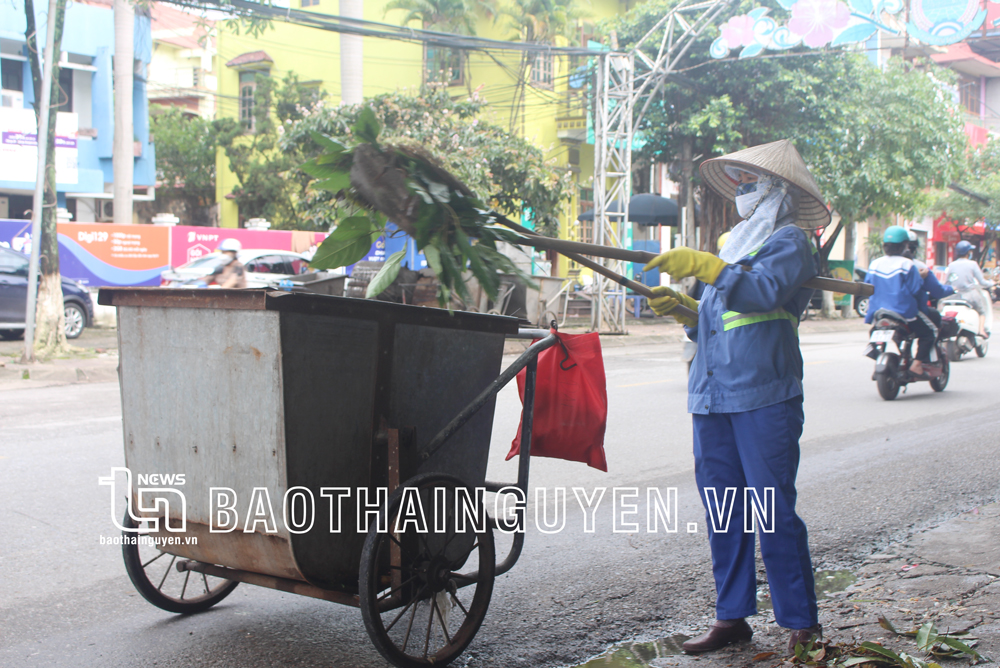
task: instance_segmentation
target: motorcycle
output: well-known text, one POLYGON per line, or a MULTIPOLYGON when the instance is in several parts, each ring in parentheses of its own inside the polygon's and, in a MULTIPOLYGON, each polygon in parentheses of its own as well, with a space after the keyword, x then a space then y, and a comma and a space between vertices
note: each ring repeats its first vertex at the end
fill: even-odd
MULTIPOLYGON (((948 357, 952 361, 957 361, 974 349, 978 357, 982 358, 987 354, 989 342, 988 338, 979 336, 980 316, 971 303, 960 294, 956 294, 940 300, 938 307, 944 318, 953 318, 957 324, 957 331, 945 339, 945 347, 948 357)), ((990 334, 992 326, 992 301, 991 296, 985 289, 977 288, 985 308, 985 331, 990 334)))
POLYGON ((886 309, 879 309, 874 316, 868 345, 865 350, 865 354, 876 361, 875 370, 871 379, 876 381, 879 394, 884 400, 891 401, 897 397, 900 389, 912 382, 928 380, 934 392, 941 392, 947 386, 950 374, 950 365, 939 335, 931 352, 931 362, 922 364, 926 375, 917 377, 910 370, 916 343, 916 337, 902 316, 886 309))

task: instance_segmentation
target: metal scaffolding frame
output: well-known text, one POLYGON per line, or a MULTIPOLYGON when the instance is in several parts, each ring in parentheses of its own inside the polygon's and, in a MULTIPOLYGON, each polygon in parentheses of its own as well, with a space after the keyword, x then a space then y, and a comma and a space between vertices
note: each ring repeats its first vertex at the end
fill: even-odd
MULTIPOLYGON (((627 53, 612 51, 601 55, 597 70, 594 151, 594 223, 595 243, 624 249, 627 236, 627 215, 631 190, 632 152, 634 132, 670 74, 695 41, 733 0, 683 0, 664 16, 627 53), (650 58, 641 49, 662 31, 656 59, 650 58)), ((626 334, 626 288, 595 274, 590 330, 605 333, 626 334)), ((619 274, 626 275, 627 263, 615 260, 601 260, 602 264, 619 274)))

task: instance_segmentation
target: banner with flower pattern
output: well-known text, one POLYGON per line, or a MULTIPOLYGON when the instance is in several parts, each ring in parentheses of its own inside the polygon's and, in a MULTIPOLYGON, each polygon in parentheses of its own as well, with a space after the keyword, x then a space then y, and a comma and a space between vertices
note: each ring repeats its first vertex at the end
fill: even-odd
MULTIPOLYGON (((710 47, 710 56, 719 59, 728 57, 736 49, 740 49, 739 58, 753 57, 766 50, 785 50, 801 45, 812 48, 866 42, 881 30, 893 36, 907 34, 912 40, 934 45, 957 44, 983 25, 988 13, 980 0, 911 0, 908 20, 903 19, 904 0, 777 0, 791 15, 783 25, 769 15, 771 9, 760 6, 747 13, 732 18, 720 27, 720 35, 710 47)), ((1000 23, 999 18, 992 27, 1000 23)))

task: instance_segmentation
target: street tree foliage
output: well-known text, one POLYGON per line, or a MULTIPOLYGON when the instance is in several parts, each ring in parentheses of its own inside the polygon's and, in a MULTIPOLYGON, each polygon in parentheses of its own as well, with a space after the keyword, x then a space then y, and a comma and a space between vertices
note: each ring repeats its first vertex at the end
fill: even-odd
MULTIPOLYGON (((969 194, 943 189, 934 192, 932 202, 925 212, 933 218, 943 217, 956 223, 958 230, 964 234, 968 228, 980 221, 984 222, 985 231, 984 246, 991 248, 1000 234, 1000 140, 991 137, 987 142, 967 152, 962 162, 960 171, 954 181, 969 194)), ((986 256, 980 255, 980 263, 986 256)))
MULTIPOLYGON (((513 262, 498 250, 497 241, 515 241, 515 234, 497 225, 487 206, 422 147, 390 143, 381 136, 382 127, 371 107, 363 107, 347 140, 341 141, 316 132, 311 133, 313 141, 324 151, 303 166, 303 170, 318 179, 315 185, 345 199, 354 211, 352 215, 339 221, 337 227, 318 248, 310 264, 317 269, 335 269, 359 261, 367 252, 374 239, 387 233, 386 224, 389 219, 414 239, 438 279, 438 303, 449 308, 453 295, 464 301, 470 297, 465 274, 469 271, 492 300, 497 298, 502 274, 514 274, 531 281, 513 262)), ((406 252, 401 250, 388 258, 379 272, 370 282, 366 296, 375 297, 396 279, 406 252)))
POLYGON ((242 219, 267 218, 276 229, 317 229, 311 222, 300 217, 300 206, 308 178, 297 169, 308 157, 281 142, 287 126, 303 120, 312 109, 322 104, 323 94, 316 88, 301 84, 292 71, 279 81, 260 73, 256 74, 252 123, 244 124, 230 118, 220 119, 214 123, 217 144, 222 147, 231 169, 239 181, 230 194, 238 205, 242 219))
POLYGON ((847 90, 828 102, 834 109, 834 116, 824 131, 815 133, 806 153, 814 175, 833 209, 841 215, 843 225, 873 217, 882 218, 892 214, 911 216, 924 210, 929 202, 928 188, 944 186, 958 174, 967 146, 960 111, 940 78, 944 73, 893 60, 880 70, 856 55, 849 64, 847 90))
MULTIPOLYGON (((67 352, 69 347, 65 334, 65 323, 58 246, 56 209, 57 205, 55 158, 55 142, 56 108, 63 98, 59 83, 61 44, 66 12, 66 0, 56 0, 55 17, 49 17, 47 29, 52 29, 54 39, 52 76, 50 94, 50 111, 44 139, 44 170, 40 238, 31 241, 39 246, 39 279, 36 306, 33 348, 36 356, 42 358, 67 352)), ((25 0, 26 29, 25 36, 27 41, 35 104, 36 119, 40 118, 43 81, 41 52, 45 46, 38 43, 33 0, 25 0)))
MULTIPOLYGON (((806 161, 831 207, 852 230, 854 221, 890 213, 914 213, 927 204, 923 190, 949 178, 965 145, 960 113, 945 87, 947 74, 910 63, 891 62, 882 69, 873 65, 860 53, 850 50, 796 50, 744 59, 711 59, 708 48, 719 32, 713 26, 691 46, 637 128, 645 144, 637 151, 638 158, 678 164, 683 175, 682 155, 690 155, 695 163, 735 150, 780 139, 791 139, 806 161)), ((631 48, 676 2, 672 0, 649 2, 601 25, 604 32, 616 31, 621 49, 631 48)), ((745 0, 735 4, 715 21, 716 27, 752 9, 755 3, 745 0)), ((652 56, 661 39, 655 36, 644 45, 652 56)), ((688 166, 695 186, 699 185, 697 171, 688 166)))
MULTIPOLYGON (((419 147, 467 186, 477 199, 500 211, 517 218, 523 214, 538 232, 550 236, 557 236, 560 215, 572 193, 571 173, 558 169, 536 146, 483 119, 487 109, 486 101, 475 95, 463 100, 454 100, 443 90, 425 89, 414 95, 401 92, 382 94, 357 105, 319 106, 309 111, 300 122, 287 122, 282 144, 283 150, 295 155, 315 156, 321 147, 313 139, 315 132, 344 142, 354 140, 354 128, 364 110, 370 108, 381 128, 380 141, 405 146, 419 147)), ((351 209, 329 191, 309 185, 302 197, 302 215, 315 220, 336 220, 351 213, 351 209)))
POLYGON ((401 10, 407 12, 399 22, 404 25, 414 21, 419 21, 423 28, 437 31, 468 35, 476 35, 476 11, 481 10, 491 15, 493 10, 492 3, 474 0, 392 0, 385 5, 385 14, 397 10, 401 10))
POLYGON ((215 203, 216 187, 216 153, 219 146, 219 122, 185 114, 175 107, 155 107, 151 110, 150 125, 152 139, 155 144, 158 182, 157 198, 172 210, 180 209, 189 224, 207 225, 210 221, 206 211, 215 203))

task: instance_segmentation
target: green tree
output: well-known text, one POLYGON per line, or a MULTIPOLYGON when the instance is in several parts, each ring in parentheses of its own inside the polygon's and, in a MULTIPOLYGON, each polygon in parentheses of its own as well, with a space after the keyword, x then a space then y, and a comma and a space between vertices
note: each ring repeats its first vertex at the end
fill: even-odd
MULTIPOLYGON (((681 187, 681 199, 691 212, 699 189, 706 220, 702 220, 702 245, 714 249, 716 240, 725 227, 719 206, 704 206, 716 202, 700 181, 697 168, 702 160, 749 146, 790 138, 804 155, 812 137, 823 130, 833 112, 827 102, 834 100, 847 84, 848 56, 842 52, 819 52, 800 49, 798 53, 783 53, 781 58, 711 59, 708 47, 718 35, 717 27, 733 16, 745 14, 757 4, 749 0, 741 0, 728 9, 690 46, 649 106, 645 116, 636 129, 644 144, 634 155, 635 163, 662 162, 676 164, 681 187)), ((674 0, 645 3, 623 15, 604 22, 598 28, 607 35, 614 31, 621 49, 628 49, 637 43, 662 16, 678 3, 674 0)), ((649 58, 655 58, 663 33, 648 38, 642 47, 649 58)), ((689 228, 688 243, 693 244, 694 225, 689 228)))
POLYGON ((282 136, 291 125, 302 120, 322 106, 322 94, 315 88, 301 84, 294 72, 290 72, 279 82, 264 74, 257 74, 254 97, 253 120, 249 127, 231 119, 222 119, 214 124, 218 140, 239 183, 231 191, 239 207, 241 219, 266 218, 278 229, 326 229, 315 225, 313 220, 303 220, 299 215, 307 177, 296 169, 308 158, 282 143, 282 136))
MULTIPOLYGON (((839 101, 824 132, 816 133, 807 153, 815 178, 832 207, 842 217, 837 231, 845 229, 847 248, 854 246, 854 228, 857 221, 897 214, 908 216, 924 210, 930 202, 929 188, 948 184, 957 173, 967 146, 959 109, 932 69, 915 68, 895 59, 882 68, 873 67, 858 56, 849 72, 852 84, 839 101)), ((827 254, 832 243, 823 247, 827 254)))
POLYGON ((206 225, 210 223, 207 209, 214 204, 216 192, 216 153, 219 146, 219 124, 199 117, 186 115, 175 107, 155 107, 151 110, 150 127, 156 150, 157 173, 159 184, 157 199, 162 201, 173 210, 179 206, 187 224, 206 225))
MULTIPOLYGON (((571 173, 555 168, 552 161, 546 160, 541 149, 493 124, 479 118, 487 103, 475 96, 463 101, 455 101, 443 90, 425 90, 420 96, 410 96, 399 92, 383 94, 367 100, 363 105, 343 105, 336 107, 322 107, 298 122, 289 124, 281 145, 289 154, 313 156, 320 151, 312 137, 313 131, 344 140, 353 138, 352 129, 364 109, 371 108, 382 128, 380 141, 421 147, 469 187, 477 197, 498 210, 517 217, 524 211, 539 232, 552 236, 558 233, 559 219, 571 194, 571 173)), ((310 185, 304 194, 301 215, 316 220, 332 220, 338 218, 340 204, 329 191, 317 189, 310 185)))
MULTIPOLYGON (((943 215, 957 223, 957 229, 964 235, 968 228, 981 221, 985 226, 984 248, 994 247, 1000 233, 1000 140, 992 138, 985 143, 966 153, 956 180, 965 193, 952 190, 939 190, 934 193, 933 201, 925 213, 935 218, 943 215)), ((982 263, 987 257, 982 253, 978 259, 982 263)))
MULTIPOLYGON (((712 60, 708 49, 719 30, 706 30, 682 58, 638 129, 645 144, 638 153, 663 162, 680 162, 683 186, 698 184, 695 167, 699 161, 737 149, 779 139, 791 139, 805 159, 828 202, 842 218, 841 226, 848 230, 849 241, 853 242, 854 223, 870 216, 912 213, 927 205, 926 188, 947 182, 965 145, 959 113, 943 85, 946 74, 894 61, 878 69, 859 53, 848 50, 824 51, 797 51, 746 59, 712 60)), ((615 30, 624 49, 637 42, 676 1, 644 3, 624 16, 601 25, 605 31, 615 30)), ((744 0, 716 19, 716 26, 751 9, 754 3, 744 0)), ((719 228, 703 236, 703 243, 713 243, 719 228)), ((654 35, 650 48, 658 48, 661 39, 654 35)))

